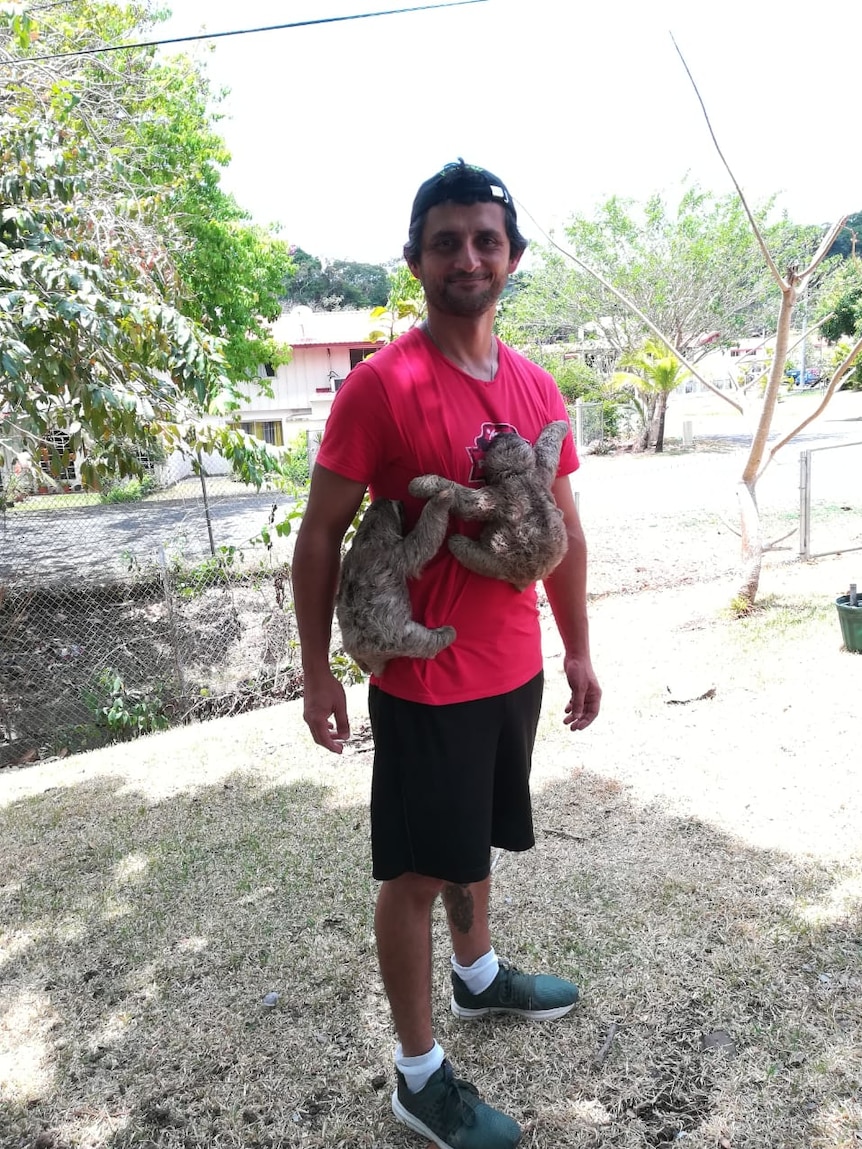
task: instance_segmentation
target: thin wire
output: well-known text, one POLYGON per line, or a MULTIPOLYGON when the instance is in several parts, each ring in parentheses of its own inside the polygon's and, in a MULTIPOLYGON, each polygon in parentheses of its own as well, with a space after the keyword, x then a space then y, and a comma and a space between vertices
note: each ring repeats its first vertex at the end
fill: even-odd
POLYGON ((444 3, 434 3, 408 8, 386 10, 315 19, 290 23, 178 37, 167 39, 76 50, 60 53, 17 58, 15 64, 42 62, 79 56, 90 55, 215 39, 226 37, 291 29, 378 17, 419 12, 486 2, 488 0, 450 0, 444 3))

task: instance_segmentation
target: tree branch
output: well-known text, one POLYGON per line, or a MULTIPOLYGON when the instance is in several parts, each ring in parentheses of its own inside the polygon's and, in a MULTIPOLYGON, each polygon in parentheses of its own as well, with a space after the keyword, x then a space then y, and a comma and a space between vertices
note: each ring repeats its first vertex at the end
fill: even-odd
POLYGON ((803 271, 799 273, 800 279, 804 282, 813 272, 822 261, 843 228, 849 216, 845 215, 836 223, 831 227, 822 240, 816 252, 807 268, 803 271))
MULTIPOLYGON (((798 529, 795 525, 791 530, 787 532, 783 535, 771 541, 764 544, 764 552, 780 549, 779 544, 796 533, 798 529)), ((780 548, 781 549, 788 549, 786 548, 780 548)))
POLYGON ((702 110, 706 124, 716 150, 722 163, 727 171, 736 190, 743 208, 748 218, 756 240, 771 272, 783 291, 787 282, 779 271, 766 244, 755 218, 749 207, 745 196, 719 145, 703 100, 686 60, 679 47, 672 33, 670 33, 671 40, 688 76, 702 110))

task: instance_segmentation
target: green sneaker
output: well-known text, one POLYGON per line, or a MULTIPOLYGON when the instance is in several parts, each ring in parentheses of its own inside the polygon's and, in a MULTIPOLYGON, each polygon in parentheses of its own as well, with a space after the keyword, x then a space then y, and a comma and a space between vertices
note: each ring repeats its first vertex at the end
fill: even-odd
POLYGON ((423 1089, 415 1094, 410 1092, 401 1073, 396 1068, 397 1086, 392 1095, 392 1107, 395 1117, 441 1149, 512 1149, 521 1139, 521 1129, 515 1121, 481 1101, 475 1086, 456 1078, 447 1059, 431 1077, 423 1089))
POLYGON ((499 972, 491 985, 479 994, 471 994, 462 980, 452 971, 453 994, 451 1001, 452 1014, 461 1019, 472 1019, 494 1013, 510 1013, 533 1020, 552 1020, 567 1014, 579 1000, 579 990, 572 982, 550 975, 528 975, 501 960, 499 972))

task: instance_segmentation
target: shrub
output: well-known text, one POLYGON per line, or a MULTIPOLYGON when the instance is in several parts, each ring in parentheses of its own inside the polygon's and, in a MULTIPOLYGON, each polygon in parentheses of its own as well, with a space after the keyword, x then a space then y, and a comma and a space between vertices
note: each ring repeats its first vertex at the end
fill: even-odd
POLYGON ((151 475, 146 475, 141 478, 134 477, 116 482, 105 486, 100 495, 100 502, 110 504, 115 504, 140 501, 156 489, 155 479, 151 475))
POLYGON ((106 728, 115 739, 127 740, 149 733, 168 728, 169 722, 159 690, 141 693, 134 692, 128 689, 120 673, 111 667, 102 670, 96 677, 90 690, 85 692, 85 703, 94 715, 97 727, 106 728))
POLYGON ((306 433, 302 433, 288 444, 288 454, 285 458, 285 471, 289 481, 300 487, 307 487, 310 480, 310 472, 306 433))
POLYGON ((578 399, 585 403, 602 403, 602 423, 605 435, 615 437, 618 433, 619 398, 608 395, 599 372, 578 359, 564 357, 563 352, 542 348, 528 349, 528 357, 553 375, 559 389, 567 404, 572 408, 578 399))

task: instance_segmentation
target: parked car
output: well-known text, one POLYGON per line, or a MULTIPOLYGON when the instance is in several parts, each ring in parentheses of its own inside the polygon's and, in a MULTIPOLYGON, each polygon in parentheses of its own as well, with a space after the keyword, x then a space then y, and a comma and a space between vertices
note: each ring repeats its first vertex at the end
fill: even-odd
POLYGON ((786 370, 785 374, 795 387, 810 388, 817 386, 821 382, 822 374, 819 368, 805 368, 803 381, 800 384, 800 369, 796 368, 790 368, 786 370))

